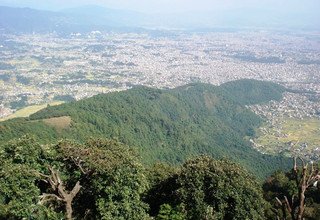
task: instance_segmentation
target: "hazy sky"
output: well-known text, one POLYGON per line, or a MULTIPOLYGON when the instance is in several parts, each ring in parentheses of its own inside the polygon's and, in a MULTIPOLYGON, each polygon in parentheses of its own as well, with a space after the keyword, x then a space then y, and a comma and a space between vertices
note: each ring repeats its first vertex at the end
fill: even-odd
POLYGON ((107 7, 123 9, 128 9, 137 11, 150 13, 159 12, 166 12, 197 11, 210 11, 229 8, 265 8, 285 12, 309 12, 307 11, 313 12, 320 11, 320 0, 0 0, 0 5, 7 5, 21 7, 31 7, 35 8, 57 10, 70 7, 75 7, 83 5, 99 5, 107 7))

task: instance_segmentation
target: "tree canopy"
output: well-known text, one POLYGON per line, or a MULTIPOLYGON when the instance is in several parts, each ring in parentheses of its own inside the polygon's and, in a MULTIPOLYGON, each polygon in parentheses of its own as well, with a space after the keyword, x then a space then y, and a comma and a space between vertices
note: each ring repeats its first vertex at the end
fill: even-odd
POLYGON ((0 218, 26 218, 37 219, 41 210, 46 218, 58 218, 67 214, 63 203, 72 202, 73 216, 78 218, 85 216, 100 219, 146 219, 148 206, 140 198, 148 187, 148 183, 144 174, 144 169, 135 153, 131 149, 116 141, 110 140, 97 140, 81 145, 68 141, 63 141, 45 150, 32 139, 25 137, 1 147, 1 158, 0 173, 1 177, 0 186, 0 218), (78 189, 74 195, 74 200, 68 201, 68 195, 72 195, 74 185, 78 185, 78 189))
MULTIPOLYGON (((151 166, 143 165, 139 156, 135 150, 115 140, 105 139, 92 139, 83 143, 78 143, 68 140, 64 140, 55 144, 41 145, 31 137, 23 137, 0 145, 0 219, 148 219, 172 219, 177 220, 192 219, 266 219, 278 217, 284 217, 281 213, 281 207, 275 202, 277 198, 296 196, 300 189, 296 183, 292 172, 285 173, 277 172, 268 179, 263 187, 252 174, 239 165, 226 159, 217 160, 207 156, 198 156, 188 160, 178 166, 162 163, 157 163, 151 166)), ((317 219, 319 215, 319 188, 313 187, 317 179, 309 179, 313 181, 305 194, 305 200, 306 207, 302 215, 310 219, 317 219)), ((314 173, 318 172, 315 168, 314 173)))

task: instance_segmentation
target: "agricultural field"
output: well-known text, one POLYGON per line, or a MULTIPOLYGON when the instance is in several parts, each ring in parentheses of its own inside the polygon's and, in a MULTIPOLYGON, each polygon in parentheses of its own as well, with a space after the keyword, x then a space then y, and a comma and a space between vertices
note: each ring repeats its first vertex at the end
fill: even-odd
POLYGON ((256 148, 265 153, 269 153, 274 154, 282 153, 288 156, 297 155, 301 155, 312 158, 318 158, 320 154, 320 119, 315 117, 313 118, 278 118, 278 123, 273 126, 268 123, 264 124, 259 130, 257 134, 258 138, 255 139, 254 142, 256 148))

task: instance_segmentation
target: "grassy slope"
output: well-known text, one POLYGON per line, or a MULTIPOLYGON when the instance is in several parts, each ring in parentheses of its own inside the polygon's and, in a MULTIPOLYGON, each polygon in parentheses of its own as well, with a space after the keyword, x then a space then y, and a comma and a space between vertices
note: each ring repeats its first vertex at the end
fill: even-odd
MULTIPOLYGON (((32 133, 43 142, 51 142, 59 138, 71 138, 81 142, 90 137, 101 137, 116 138, 127 144, 138 148, 145 162, 149 164, 159 160, 175 163, 179 163, 191 156, 202 154, 209 154, 217 158, 228 157, 240 163, 261 177, 267 175, 273 170, 281 168, 287 165, 287 161, 280 158, 263 155, 252 149, 244 138, 248 135, 253 135, 253 130, 261 124, 261 119, 243 106, 247 102, 244 97, 251 97, 247 94, 243 96, 244 91, 255 94, 264 94, 270 91, 260 91, 266 89, 270 89, 272 85, 265 87, 259 82, 248 80, 243 86, 223 87, 216 87, 205 84, 197 84, 189 85, 170 90, 162 90, 140 87, 126 91, 97 96, 77 102, 47 108, 31 116, 30 119, 20 120, 16 127, 17 122, 13 120, 0 124, 0 140, 7 140, 16 134, 32 133), (61 116, 70 116, 72 120, 70 128, 58 131, 47 125, 41 120, 61 116), (249 84, 251 89, 242 89, 249 84), (241 94, 241 99, 235 96, 241 94)), ((274 90, 274 98, 281 96, 281 91, 274 90)), ((259 100, 256 96, 255 103, 266 100, 265 95, 259 100)), ((243 80, 238 82, 243 85, 243 80)))

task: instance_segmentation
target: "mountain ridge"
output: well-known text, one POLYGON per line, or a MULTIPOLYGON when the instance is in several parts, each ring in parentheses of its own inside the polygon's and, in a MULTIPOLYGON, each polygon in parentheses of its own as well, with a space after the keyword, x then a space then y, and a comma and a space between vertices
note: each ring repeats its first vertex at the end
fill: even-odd
POLYGON ((138 18, 134 18, 139 14, 137 13, 120 10, 110 9, 102 7, 96 7, 89 10, 85 6, 83 9, 79 8, 73 8, 66 10, 57 11, 39 10, 26 7, 22 8, 16 7, 0 6, 0 30, 2 29, 3 33, 12 33, 16 34, 33 33, 48 33, 69 34, 75 32, 90 32, 98 29, 102 31, 117 30, 125 29, 129 31, 133 28, 140 28, 138 18))
MULTIPOLYGON (((162 90, 145 87, 138 87, 125 91, 99 95, 86 99, 57 106, 52 106, 34 114, 28 118, 11 120, 0 124, 0 141, 6 141, 15 137, 27 134, 34 135, 41 143, 53 143, 62 138, 72 139, 83 142, 90 138, 115 138, 128 145, 136 147, 142 156, 145 163, 152 164, 157 161, 164 161, 174 164, 178 164, 190 157, 203 154, 207 154, 217 158, 227 157, 241 164, 248 169, 261 177, 269 174, 280 167, 288 167, 290 162, 286 159, 261 154, 250 147, 250 143, 245 137, 254 135, 254 131, 263 120, 246 108, 244 104, 231 97, 222 86, 218 87, 208 84, 199 84, 191 84, 173 89, 162 90), (59 130, 44 120, 65 116, 71 119, 70 124, 59 130)), ((252 80, 241 80, 234 82, 251 86, 251 90, 245 90, 255 94, 262 82, 252 80)), ((268 85, 264 89, 271 87, 281 88, 281 90, 273 90, 275 100, 283 92, 283 88, 276 84, 263 82, 268 85)))

